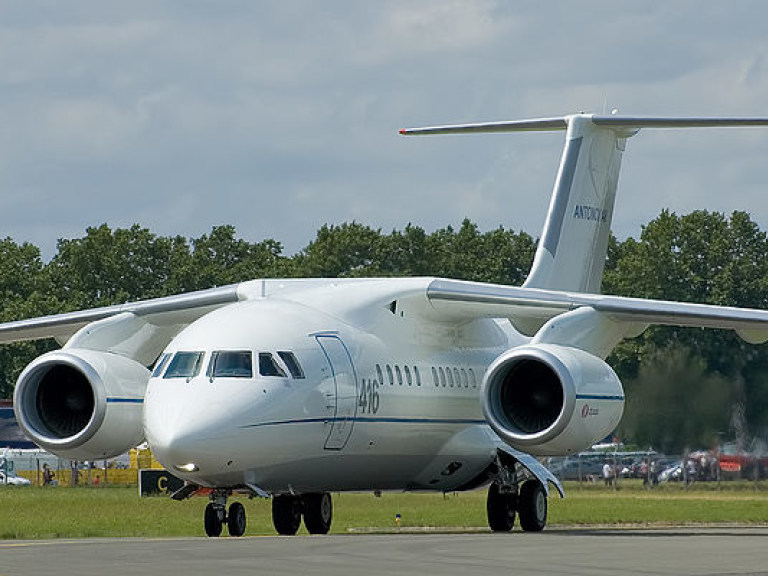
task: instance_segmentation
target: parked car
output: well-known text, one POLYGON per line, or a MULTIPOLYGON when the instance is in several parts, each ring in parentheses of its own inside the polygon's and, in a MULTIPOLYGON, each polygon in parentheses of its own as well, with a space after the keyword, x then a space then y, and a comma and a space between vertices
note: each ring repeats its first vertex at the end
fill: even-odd
POLYGON ((602 463, 592 459, 568 459, 568 458, 554 464, 550 467, 550 471, 561 480, 585 480, 592 477, 599 480, 602 476, 602 463))
POLYGON ((25 478, 9 474, 7 476, 5 472, 0 471, 0 485, 4 485, 25 486, 31 485, 31 481, 25 478))
POLYGON ((682 461, 678 461, 664 469, 659 473, 658 480, 659 482, 676 481, 681 481, 683 478, 683 465, 682 461))

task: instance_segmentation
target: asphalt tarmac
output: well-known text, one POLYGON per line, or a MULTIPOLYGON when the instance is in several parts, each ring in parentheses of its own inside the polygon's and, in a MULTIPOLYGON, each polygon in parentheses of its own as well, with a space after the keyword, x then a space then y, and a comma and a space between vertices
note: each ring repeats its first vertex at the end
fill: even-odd
POLYGON ((53 540, 45 541, 0 541, 0 574, 4 576, 31 575, 123 576, 157 574, 223 576, 246 574, 342 576, 347 575, 373 575, 402 576, 501 574, 550 575, 699 575, 768 574, 768 528, 687 528, 656 530, 576 529, 549 529, 541 533, 404 534, 226 538, 53 540))

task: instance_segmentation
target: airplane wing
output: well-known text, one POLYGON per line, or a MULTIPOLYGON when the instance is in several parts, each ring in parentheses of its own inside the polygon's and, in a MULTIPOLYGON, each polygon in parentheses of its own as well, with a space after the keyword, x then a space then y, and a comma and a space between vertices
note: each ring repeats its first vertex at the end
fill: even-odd
POLYGON ((577 293, 450 280, 436 279, 430 283, 427 289, 427 297, 436 314, 448 321, 484 317, 507 317, 518 330, 531 336, 544 324, 555 316, 578 308, 589 307, 617 322, 645 325, 655 324, 735 330, 745 341, 756 344, 768 341, 768 311, 763 310, 592 294, 577 293))
POLYGON ((95 349, 108 349, 134 359, 146 366, 150 365, 173 337, 185 326, 218 307, 244 299, 244 283, 172 296, 92 309, 10 322, 0 324, 0 344, 48 338, 53 338, 63 345, 95 349))
POLYGON ((130 313, 156 325, 187 324, 211 310, 222 305, 238 301, 238 284, 223 287, 166 297, 35 318, 0 324, 0 343, 7 343, 47 338, 55 338, 60 341, 66 341, 82 328, 88 324, 125 313, 130 313))

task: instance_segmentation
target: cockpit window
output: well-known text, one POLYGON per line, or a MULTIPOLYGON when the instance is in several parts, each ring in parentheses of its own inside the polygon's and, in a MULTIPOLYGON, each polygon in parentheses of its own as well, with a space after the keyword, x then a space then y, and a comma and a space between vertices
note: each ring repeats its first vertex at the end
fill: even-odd
POLYGON ((251 351, 214 351, 208 368, 207 375, 212 378, 220 377, 241 378, 253 378, 252 357, 251 351))
POLYGON ((278 351, 277 354, 284 362, 294 379, 302 379, 306 377, 294 353, 289 351, 278 351))
POLYGON ((155 367, 152 373, 152 377, 159 377, 172 355, 173 354, 167 353, 163 353, 156 363, 155 367))
POLYGON ((191 378, 197 376, 199 372, 204 352, 177 352, 171 361, 163 377, 164 379, 173 378, 191 378))
POLYGON ((270 376, 287 377, 284 371, 277 363, 271 353, 259 353, 259 372, 261 376, 270 376))

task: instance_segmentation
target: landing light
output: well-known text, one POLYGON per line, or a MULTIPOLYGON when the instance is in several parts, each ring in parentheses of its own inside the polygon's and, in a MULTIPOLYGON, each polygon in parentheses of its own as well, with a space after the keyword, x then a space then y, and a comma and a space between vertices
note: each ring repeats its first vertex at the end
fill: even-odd
POLYGON ((175 468, 180 471, 185 472, 195 472, 199 471, 199 467, 194 463, 186 463, 188 464, 178 465, 174 465, 174 469, 175 468))

